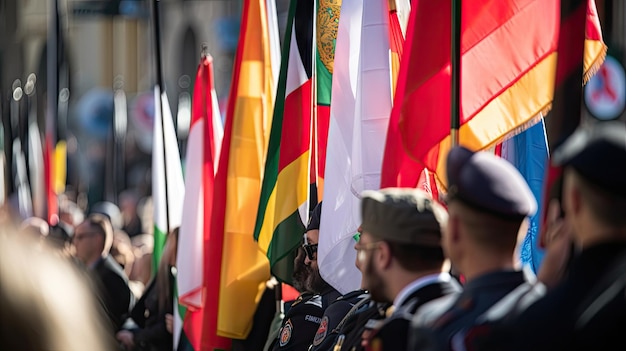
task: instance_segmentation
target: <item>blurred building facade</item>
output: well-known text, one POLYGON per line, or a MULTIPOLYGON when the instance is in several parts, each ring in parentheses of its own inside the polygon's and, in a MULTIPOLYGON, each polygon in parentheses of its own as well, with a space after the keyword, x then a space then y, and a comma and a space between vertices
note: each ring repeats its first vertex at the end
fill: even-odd
MULTIPOLYGON (((149 192, 149 175, 151 144, 150 106, 153 86, 155 82, 154 37, 151 15, 153 0, 58 0, 64 52, 69 70, 69 85, 70 97, 67 118, 68 158, 72 164, 68 164, 67 182, 75 187, 92 193, 90 201, 106 199, 106 189, 92 185, 106 182, 107 133, 105 129, 113 125, 109 120, 113 118, 112 97, 115 88, 123 88, 127 98, 128 136, 126 146, 127 179, 121 187, 143 186, 142 192, 149 192)), ((165 87, 183 148, 189 125, 189 103, 202 46, 206 45, 214 60, 215 87, 223 110, 229 92, 233 61, 237 45, 242 4, 242 0, 160 0, 162 68, 165 87)), ((24 85, 29 74, 36 74, 38 91, 46 91, 47 57, 47 35, 51 0, 0 0, 0 93, 6 110, 15 85, 24 85)), ((41 93, 38 98, 38 117, 41 134, 45 128, 45 97, 41 93)), ((283 33, 289 0, 277 0, 280 26, 283 33)), ((9 181, 11 174, 4 177, 9 181)))

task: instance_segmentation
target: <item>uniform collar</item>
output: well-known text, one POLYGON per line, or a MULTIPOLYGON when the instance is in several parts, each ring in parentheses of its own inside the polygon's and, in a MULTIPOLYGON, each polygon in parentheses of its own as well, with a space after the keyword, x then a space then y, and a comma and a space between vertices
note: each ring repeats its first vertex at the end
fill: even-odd
POLYGON ((394 300, 393 305, 397 308, 401 306, 406 303, 410 295, 414 292, 418 290, 427 285, 440 282, 444 282, 446 283, 451 282, 453 278, 447 273, 436 273, 434 274, 426 275, 414 281, 407 285, 399 292, 394 300))

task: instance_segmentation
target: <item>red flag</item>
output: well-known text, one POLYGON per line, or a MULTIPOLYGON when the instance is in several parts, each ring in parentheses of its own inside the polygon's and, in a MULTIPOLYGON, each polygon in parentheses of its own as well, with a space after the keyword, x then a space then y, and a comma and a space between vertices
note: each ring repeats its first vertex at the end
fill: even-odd
MULTIPOLYGON (((481 150, 495 145, 511 133, 523 129, 548 110, 552 101, 556 67, 559 21, 559 0, 466 0, 462 2, 461 83, 460 144, 475 150, 481 150)), ((395 100, 388 133, 381 186, 415 186, 421 170, 425 167, 436 173, 439 180, 445 185, 445 157, 450 147, 450 95, 451 72, 450 55, 451 21, 451 1, 419 1, 412 9, 395 100)), ((588 30, 586 71, 599 64, 598 59, 603 56, 605 48, 600 39, 588 30)), ((588 25, 599 33, 596 23, 588 19, 588 25)))
POLYGON ((212 69, 212 57, 204 55, 198 67, 193 94, 192 117, 186 159, 186 194, 183 206, 183 221, 180 229, 177 260, 179 304, 187 308, 182 317, 184 334, 180 348, 187 339, 195 350, 227 349, 230 345, 230 340, 216 335, 216 317, 207 319, 206 315, 216 315, 219 285, 206 278, 217 276, 219 281, 223 235, 217 235, 211 229, 213 210, 215 175, 215 167, 219 153, 221 137, 221 119, 213 86, 212 69))

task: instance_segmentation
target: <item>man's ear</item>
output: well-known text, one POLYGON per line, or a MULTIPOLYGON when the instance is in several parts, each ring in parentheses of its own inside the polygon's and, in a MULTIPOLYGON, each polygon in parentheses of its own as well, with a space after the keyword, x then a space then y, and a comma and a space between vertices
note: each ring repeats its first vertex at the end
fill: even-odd
POLYGON ((381 241, 378 243, 379 247, 377 250, 374 250, 374 256, 378 264, 380 269, 387 269, 391 265, 392 259, 392 254, 390 244, 384 241, 381 241))
POLYGON ((448 239, 450 243, 456 243, 460 241, 461 239, 461 221, 459 216, 457 215, 452 215, 454 216, 449 216, 447 225, 448 239))

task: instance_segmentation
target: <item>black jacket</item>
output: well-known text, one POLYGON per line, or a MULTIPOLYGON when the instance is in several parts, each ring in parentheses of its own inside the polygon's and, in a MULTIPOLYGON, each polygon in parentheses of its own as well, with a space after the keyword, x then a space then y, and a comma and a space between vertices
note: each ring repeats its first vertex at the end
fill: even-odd
POLYGON ((120 329, 128 315, 131 302, 131 292, 128 285, 128 279, 121 266, 109 255, 96 263, 92 270, 93 276, 99 297, 109 318, 112 329, 116 331, 120 329))
MULTIPOLYGON (((167 331, 165 321, 165 314, 173 314, 173 300, 168 303, 163 310, 159 308, 158 293, 158 289, 156 285, 156 279, 153 279, 142 296, 132 310, 130 316, 133 320, 137 324, 138 328, 130 330, 133 332, 136 349, 144 351, 171 351, 173 348, 173 336, 167 331)), ((170 282, 173 282, 173 277, 170 273, 170 282)), ((170 297, 172 291, 170 283, 170 297)))

